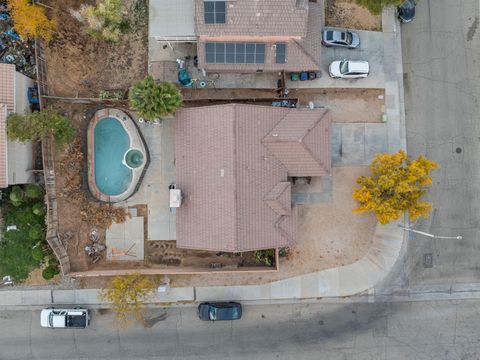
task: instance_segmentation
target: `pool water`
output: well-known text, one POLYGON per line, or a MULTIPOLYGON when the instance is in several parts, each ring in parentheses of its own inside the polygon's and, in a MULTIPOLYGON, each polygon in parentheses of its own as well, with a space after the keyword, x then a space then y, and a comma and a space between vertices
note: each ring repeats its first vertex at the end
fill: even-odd
POLYGON ((94 131, 94 146, 95 168, 95 181, 98 188, 102 193, 112 196, 124 193, 129 187, 132 181, 133 171, 123 163, 124 155, 130 147, 130 140, 128 135, 120 121, 115 118, 108 117, 99 121, 96 125, 94 131))

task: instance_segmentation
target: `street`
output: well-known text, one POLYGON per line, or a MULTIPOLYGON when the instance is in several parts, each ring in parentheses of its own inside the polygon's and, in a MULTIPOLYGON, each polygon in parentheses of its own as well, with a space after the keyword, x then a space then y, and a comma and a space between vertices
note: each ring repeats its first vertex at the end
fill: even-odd
POLYGON ((405 257, 399 261, 396 268, 378 289, 378 293, 388 293, 394 289, 419 288, 428 291, 432 289, 447 289, 453 284, 479 283, 480 268, 478 262, 480 222, 480 128, 478 103, 480 72, 480 35, 477 29, 479 21, 479 0, 423 0, 418 2, 415 20, 410 23, 401 25, 408 153, 414 157, 423 154, 439 163, 440 169, 433 173, 433 184, 426 199, 433 203, 433 210, 429 219, 419 220, 413 227, 436 235, 451 236, 462 235, 463 240, 435 239, 411 233, 405 257), (428 263, 430 253, 432 264, 428 263))
POLYGON ((39 322, 39 311, 5 311, 0 314, 0 359, 133 359, 281 359, 369 360, 382 359, 478 359, 480 355, 480 319, 480 301, 352 304, 347 305, 324 304, 245 306, 243 319, 237 321, 211 323, 199 321, 194 308, 183 308, 159 309, 152 313, 153 318, 146 326, 138 325, 120 331, 115 325, 112 314, 93 311, 91 327, 86 330, 54 330, 41 328, 39 322))

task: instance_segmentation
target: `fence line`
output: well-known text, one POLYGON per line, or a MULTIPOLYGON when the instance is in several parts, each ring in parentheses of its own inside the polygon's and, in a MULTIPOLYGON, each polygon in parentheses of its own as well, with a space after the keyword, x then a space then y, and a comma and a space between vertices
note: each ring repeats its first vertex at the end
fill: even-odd
POLYGON ((46 240, 52 249, 60 264, 60 268, 63 275, 66 275, 70 273, 70 263, 68 255, 64 245, 61 241, 58 234, 58 208, 56 196, 54 157, 54 141, 50 138, 45 138, 42 142, 42 154, 46 193, 45 198, 47 207, 46 222, 47 227, 46 240))
MULTIPOLYGON (((46 194, 45 199, 47 209, 46 218, 46 239, 59 262, 61 271, 64 276, 70 274, 70 261, 65 246, 61 241, 58 234, 58 204, 57 206, 55 179, 54 142, 51 137, 44 138, 41 143, 42 151, 43 170, 46 194)), ((48 96, 47 68, 44 54, 45 48, 43 41, 35 39, 35 53, 38 93, 41 110, 44 105, 44 96, 48 96)))

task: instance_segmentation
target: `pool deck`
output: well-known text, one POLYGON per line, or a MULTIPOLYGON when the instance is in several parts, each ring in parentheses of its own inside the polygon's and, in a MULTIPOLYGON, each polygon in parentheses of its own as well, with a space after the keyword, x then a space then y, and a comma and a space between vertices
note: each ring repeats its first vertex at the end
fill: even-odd
POLYGON ((138 184, 148 165, 148 153, 140 134, 132 118, 128 114, 121 110, 113 108, 106 108, 97 111, 91 119, 87 129, 87 141, 88 149, 87 153, 88 173, 88 186, 91 193, 98 200, 105 202, 118 202, 123 201, 133 195, 138 188, 138 184), (137 168, 130 168, 132 172, 132 180, 127 190, 119 195, 108 195, 101 192, 96 183, 95 176, 94 136, 95 127, 99 121, 107 117, 114 118, 118 120, 123 126, 130 139, 130 149, 138 149, 144 154, 144 163, 137 168))
POLYGON ((174 117, 169 118, 164 118, 160 124, 152 124, 148 123, 138 124, 140 130, 148 147, 150 155, 150 164, 148 169, 137 192, 131 197, 125 201, 117 204, 118 206, 131 207, 136 205, 145 204, 148 206, 147 230, 147 240, 176 240, 176 219, 175 214, 170 211, 169 204, 169 185, 175 182, 175 156, 174 117))

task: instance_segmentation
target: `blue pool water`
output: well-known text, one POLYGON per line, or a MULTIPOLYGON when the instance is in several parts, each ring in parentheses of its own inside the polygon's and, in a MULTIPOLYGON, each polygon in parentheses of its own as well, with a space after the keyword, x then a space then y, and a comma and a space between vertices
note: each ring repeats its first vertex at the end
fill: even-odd
POLYGON ((99 121, 95 127, 94 132, 95 179, 98 189, 103 193, 110 196, 119 195, 126 191, 132 182, 132 170, 127 167, 122 163, 124 156, 130 145, 130 141, 129 137, 120 121, 114 118, 107 117, 99 121))

